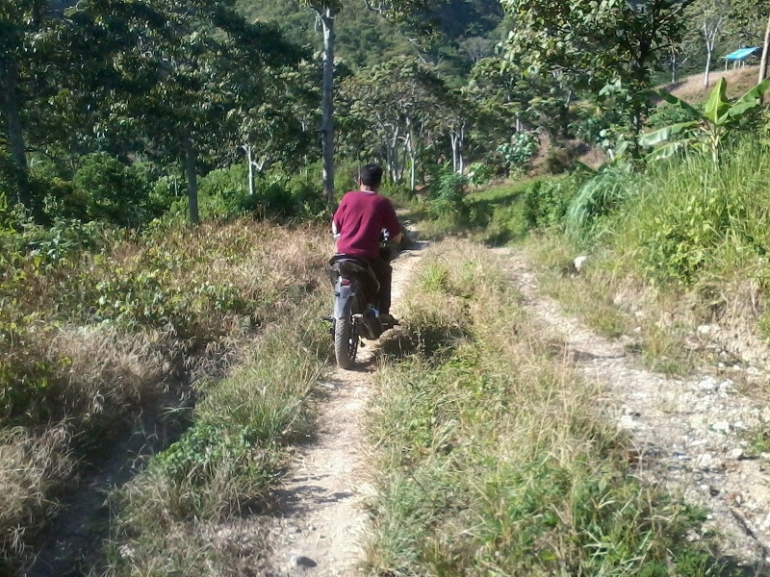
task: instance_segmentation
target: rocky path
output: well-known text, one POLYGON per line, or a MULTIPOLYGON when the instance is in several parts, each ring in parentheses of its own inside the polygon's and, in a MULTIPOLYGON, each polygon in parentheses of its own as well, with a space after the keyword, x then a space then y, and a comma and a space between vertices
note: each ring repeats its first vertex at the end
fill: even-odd
MULTIPOLYGON (((376 365, 376 345, 370 344, 359 352, 355 371, 336 369, 325 385, 330 396, 321 408, 317 438, 314 443, 299 450, 294 470, 275 494, 277 513, 270 524, 270 540, 273 544, 272 567, 266 574, 275 577, 289 577, 297 575, 330 576, 352 576, 357 574, 357 566, 362 559, 361 542, 367 528, 367 516, 361 505, 371 490, 365 465, 365 409, 371 396, 376 365)), ((393 292, 393 314, 398 317, 400 301, 412 271, 420 256, 421 250, 403 251, 394 263, 393 292)))
POLYGON ((770 407, 743 395, 733 381, 708 374, 696 375, 686 379, 673 379, 642 369, 632 356, 626 355, 621 344, 599 336, 563 312, 557 302, 540 294, 536 275, 523 257, 511 249, 496 249, 503 267, 507 267, 524 298, 523 306, 544 325, 544 329, 565 342, 565 354, 585 378, 599 383, 608 396, 606 404, 620 428, 630 432, 637 446, 642 474, 648 479, 664 483, 667 489, 676 494, 683 494, 688 501, 702 505, 710 512, 707 527, 715 528, 724 536, 723 553, 739 562, 749 575, 770 575, 770 455, 750 455, 746 439, 749 431, 770 424, 770 407))

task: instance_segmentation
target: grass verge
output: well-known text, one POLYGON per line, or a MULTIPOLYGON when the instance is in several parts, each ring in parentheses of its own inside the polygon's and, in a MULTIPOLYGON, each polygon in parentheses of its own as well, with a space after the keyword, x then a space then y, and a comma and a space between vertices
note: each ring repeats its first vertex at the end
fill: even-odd
MULTIPOLYGON (((253 347, 247 359, 225 379, 208 385, 201 391, 203 398, 195 409, 193 426, 175 443, 152 459, 146 469, 113 497, 116 513, 108 563, 102 574, 109 576, 148 575, 238 575, 238 555, 232 555, 232 548, 239 545, 238 539, 222 538, 222 530, 250 511, 263 507, 269 486, 278 479, 287 462, 289 443, 312 436, 314 385, 327 364, 329 349, 328 334, 318 321, 329 299, 319 297, 308 301, 303 312, 269 329, 253 347)), ((250 563, 258 565, 268 546, 261 535, 249 547, 250 563)), ((249 538, 256 539, 253 529, 249 538)))
POLYGON ((687 535, 698 535, 702 516, 636 477, 632 455, 626 440, 601 414, 602 391, 578 380, 517 305, 518 298, 501 268, 482 248, 463 241, 446 241, 427 256, 404 315, 411 322, 403 339, 414 352, 399 364, 386 365, 380 376, 371 431, 374 443, 378 495, 373 506, 374 534, 368 548, 367 564, 372 574, 393 576, 408 575, 717 575, 723 570, 704 540, 688 540, 687 535), (450 354, 441 354, 443 348, 420 341, 422 335, 444 334, 450 354))
MULTIPOLYGON (((316 288, 326 285, 322 274, 328 237, 319 226, 282 227, 245 219, 223 224, 159 229, 137 236, 118 231, 64 225, 47 230, 0 231, 0 427, 0 572, 11 573, 34 553, 36 532, 60 510, 60 502, 78 486, 78 474, 88 467, 97 468, 116 443, 129 436, 140 413, 148 413, 170 393, 188 394, 189 383, 196 383, 197 394, 209 397, 202 384, 222 376, 258 343, 262 348, 278 336, 277 325, 300 323, 310 334, 321 328, 308 311, 316 311, 316 288)), ((190 443, 221 436, 226 447, 260 437, 262 432, 247 431, 243 440, 219 423, 210 423, 190 443)), ((324 354, 316 338, 303 337, 315 357, 324 354)), ((257 401, 234 398, 230 414, 257 401)), ((226 502, 241 503, 240 499, 223 498, 226 502)), ((200 504, 205 509, 215 508, 215 504, 200 504)))

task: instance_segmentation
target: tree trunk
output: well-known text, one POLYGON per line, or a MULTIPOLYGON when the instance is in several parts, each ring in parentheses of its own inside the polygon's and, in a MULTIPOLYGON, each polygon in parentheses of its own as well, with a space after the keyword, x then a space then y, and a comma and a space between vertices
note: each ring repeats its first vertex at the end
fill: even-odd
POLYGON ((453 130, 450 134, 450 139, 452 151, 452 168, 453 172, 456 172, 458 162, 457 147, 457 135, 453 130))
POLYGON ((677 55, 674 51, 671 56, 671 82, 672 84, 676 83, 677 79, 677 55))
POLYGON ((247 144, 243 147, 247 153, 248 169, 248 179, 249 195, 254 197, 254 178, 253 173, 254 163, 252 155, 252 145, 247 144))
POLYGON ((450 137, 452 149, 453 163, 453 171, 459 174, 462 174, 464 170, 464 160, 462 152, 464 137, 464 123, 456 130, 452 130, 450 137))
POLYGON ((30 202, 28 180, 28 169, 26 157, 26 150, 19 110, 18 95, 18 66, 15 60, 10 56, 0 57, 0 88, 2 92, 2 110, 5 118, 10 152, 18 172, 17 181, 17 201, 28 207, 30 202))
POLYGON ((464 172, 464 157, 463 153, 464 135, 465 124, 463 123, 460 128, 460 133, 458 150, 459 158, 459 168, 458 172, 461 176, 464 172))
POLYGON ((707 58, 705 67, 704 82, 704 88, 708 88, 710 81, 710 70, 711 66, 712 54, 713 50, 711 46, 707 44, 707 58))
POLYGON ((387 149, 387 153, 389 157, 389 160, 391 179, 394 183, 400 182, 402 173, 400 166, 399 157, 398 144, 400 132, 400 127, 396 126, 390 142, 388 144, 387 149))
POLYGON ((321 129, 322 137, 323 172, 323 190, 329 207, 333 207, 334 201, 334 148, 333 97, 334 67, 335 34, 334 25, 334 16, 329 8, 318 14, 323 27, 324 48, 323 55, 322 113, 322 125, 321 129))
POLYGON ((770 16, 768 16, 768 21, 766 27, 762 54, 759 73, 759 78, 758 82, 762 81, 767 77, 768 67, 768 53, 770 50, 770 16))
POLYGON ((199 223, 198 190, 196 168, 196 152, 192 141, 188 138, 185 147, 185 163, 189 204, 189 215, 190 223, 194 225, 199 223))

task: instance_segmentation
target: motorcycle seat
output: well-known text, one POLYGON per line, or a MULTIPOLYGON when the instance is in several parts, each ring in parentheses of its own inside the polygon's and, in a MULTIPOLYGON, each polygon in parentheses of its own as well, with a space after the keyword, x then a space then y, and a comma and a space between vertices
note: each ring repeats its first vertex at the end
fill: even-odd
POLYGON ((379 288, 379 281, 368 263, 365 259, 351 255, 341 254, 334 254, 329 262, 330 267, 339 274, 345 276, 360 274, 368 274, 379 288))

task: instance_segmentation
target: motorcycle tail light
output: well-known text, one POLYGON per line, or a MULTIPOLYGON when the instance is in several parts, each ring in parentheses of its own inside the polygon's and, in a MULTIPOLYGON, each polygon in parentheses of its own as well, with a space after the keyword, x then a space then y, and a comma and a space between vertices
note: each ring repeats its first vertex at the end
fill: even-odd
POLYGON ((349 279, 343 279, 345 278, 341 279, 340 284, 343 286, 350 286, 351 282, 349 279))

